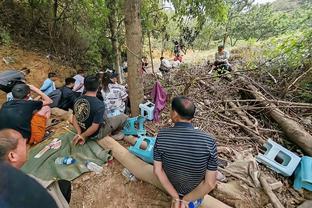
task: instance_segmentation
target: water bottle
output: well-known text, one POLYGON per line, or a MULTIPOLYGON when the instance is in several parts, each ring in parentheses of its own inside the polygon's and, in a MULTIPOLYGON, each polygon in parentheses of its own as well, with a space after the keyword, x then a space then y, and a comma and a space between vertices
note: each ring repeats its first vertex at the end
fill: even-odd
POLYGON ((197 208, 201 205, 202 201, 202 199, 199 199, 195 201, 189 203, 189 208, 197 208))
POLYGON ((89 170, 94 172, 98 174, 102 172, 103 171, 103 167, 100 166, 93 162, 87 161, 86 164, 86 166, 89 170))
POLYGON ((74 158, 70 157, 58 157, 57 159, 56 157, 55 164, 59 164, 60 165, 62 164, 67 165, 74 164, 76 161, 74 158))

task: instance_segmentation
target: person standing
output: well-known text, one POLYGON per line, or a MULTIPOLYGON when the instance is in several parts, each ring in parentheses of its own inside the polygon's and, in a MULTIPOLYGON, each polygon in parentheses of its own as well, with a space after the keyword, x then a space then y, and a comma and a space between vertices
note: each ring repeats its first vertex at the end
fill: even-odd
POLYGON ((82 94, 84 91, 84 78, 85 80, 84 76, 85 72, 84 74, 84 70, 80 69, 81 70, 78 70, 77 76, 76 74, 73 78, 75 79, 75 84, 73 90, 73 91, 78 92, 82 94))
POLYGON ((213 190, 216 184, 217 166, 217 153, 216 142, 207 133, 194 129, 192 122, 195 112, 195 104, 188 98, 183 96, 179 96, 172 99, 171 119, 175 125, 173 127, 165 129, 161 129, 156 139, 156 142, 154 148, 154 173, 158 178, 162 185, 171 196, 175 205, 179 205, 176 207, 188 207, 188 204, 195 201, 203 199, 206 194, 213 190))
POLYGON ((44 94, 48 95, 54 91, 55 89, 56 91, 55 83, 53 82, 55 82, 57 78, 56 73, 52 72, 51 71, 48 75, 48 77, 44 82, 40 89, 44 94))

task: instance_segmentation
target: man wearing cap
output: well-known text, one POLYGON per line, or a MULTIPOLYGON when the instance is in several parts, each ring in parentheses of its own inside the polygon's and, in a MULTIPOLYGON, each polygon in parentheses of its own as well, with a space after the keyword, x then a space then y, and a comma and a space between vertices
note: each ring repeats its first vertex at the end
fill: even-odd
POLYGON ((0 110, 0 130, 10 128, 8 129, 13 129, 21 133, 24 138, 27 139, 30 144, 34 144, 40 142, 44 137, 47 119, 50 117, 51 110, 49 106, 52 102, 50 98, 37 88, 31 85, 22 84, 18 84, 13 87, 12 92, 14 100, 9 101, 3 104, 0 110), (32 91, 42 97, 42 101, 35 101, 29 100, 30 94, 32 91))

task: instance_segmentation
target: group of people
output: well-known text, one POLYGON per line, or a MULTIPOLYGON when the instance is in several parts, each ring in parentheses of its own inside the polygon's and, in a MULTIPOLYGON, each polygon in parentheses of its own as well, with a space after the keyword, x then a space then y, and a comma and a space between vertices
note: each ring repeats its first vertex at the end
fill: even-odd
MULTIPOLYGON (((17 82, 6 88, 11 81, 0 83, 1 89, 6 89, 7 94, 11 93, 12 98, 2 105, 0 113, 0 205, 13 202, 4 200, 12 200, 10 196, 1 190, 1 181, 9 175, 2 174, 17 171, 8 167, 9 163, 16 168, 20 168, 26 160, 26 144, 36 144, 43 139, 48 121, 51 115, 51 107, 60 108, 66 111, 72 108, 73 114, 71 121, 76 131, 72 141, 76 145, 83 145, 90 140, 98 141, 109 135, 118 141, 125 137, 120 131, 128 117, 125 112, 128 101, 127 89, 117 82, 119 76, 114 72, 101 72, 96 75, 85 76, 84 71, 79 71, 76 76, 65 79, 65 84, 61 89, 56 89, 55 82, 57 78, 57 74, 50 72, 40 89, 27 83, 25 77, 27 73, 21 72, 17 82), (38 98, 31 98, 32 93, 38 94, 38 98), (2 172, 2 168, 8 171, 2 172)), ((215 187, 216 183, 218 164, 216 142, 211 136, 195 128, 192 124, 196 109, 195 105, 191 99, 183 96, 176 96, 171 103, 171 119, 174 124, 173 127, 162 129, 158 133, 154 149, 154 173, 173 200, 172 207, 188 207, 188 203, 201 199, 215 187)), ((41 191, 38 195, 32 197, 42 197, 42 203, 46 202, 51 205, 46 207, 61 207, 64 201, 54 196, 52 202, 50 196, 41 191)), ((215 65, 226 64, 227 55, 223 53, 218 55, 215 65)), ((27 178, 29 187, 35 186, 39 189, 34 180, 27 178)), ((64 195, 65 201, 69 202, 68 193, 64 195)), ((23 175, 20 177, 28 178, 21 173, 13 173, 23 175)), ((62 186, 58 184, 61 189, 67 189, 62 186)))

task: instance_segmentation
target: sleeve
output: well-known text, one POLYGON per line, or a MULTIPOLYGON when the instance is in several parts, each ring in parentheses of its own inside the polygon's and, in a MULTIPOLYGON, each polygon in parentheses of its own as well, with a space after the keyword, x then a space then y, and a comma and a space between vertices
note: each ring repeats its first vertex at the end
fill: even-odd
POLYGON ((43 84, 40 89, 40 90, 44 92, 45 91, 51 86, 51 82, 49 80, 45 80, 43 84))
POLYGON ((160 138, 159 136, 161 136, 161 130, 156 138, 156 140, 153 151, 153 156, 155 161, 162 161, 161 154, 161 150, 159 142, 160 138))
POLYGON ((104 117, 105 107, 103 103, 103 106, 100 108, 99 109, 94 116, 93 121, 93 123, 99 124, 104 122, 104 117))
POLYGON ((126 99, 128 96, 127 92, 125 90, 121 89, 120 92, 120 96, 122 100, 126 99))
POLYGON ((210 153, 207 164, 207 169, 210 171, 216 171, 218 167, 218 161, 217 154, 217 150, 215 141, 213 141, 213 144, 210 149, 210 153))
POLYGON ((28 101, 31 102, 32 110, 33 111, 40 110, 43 106, 43 102, 41 101, 28 101))

